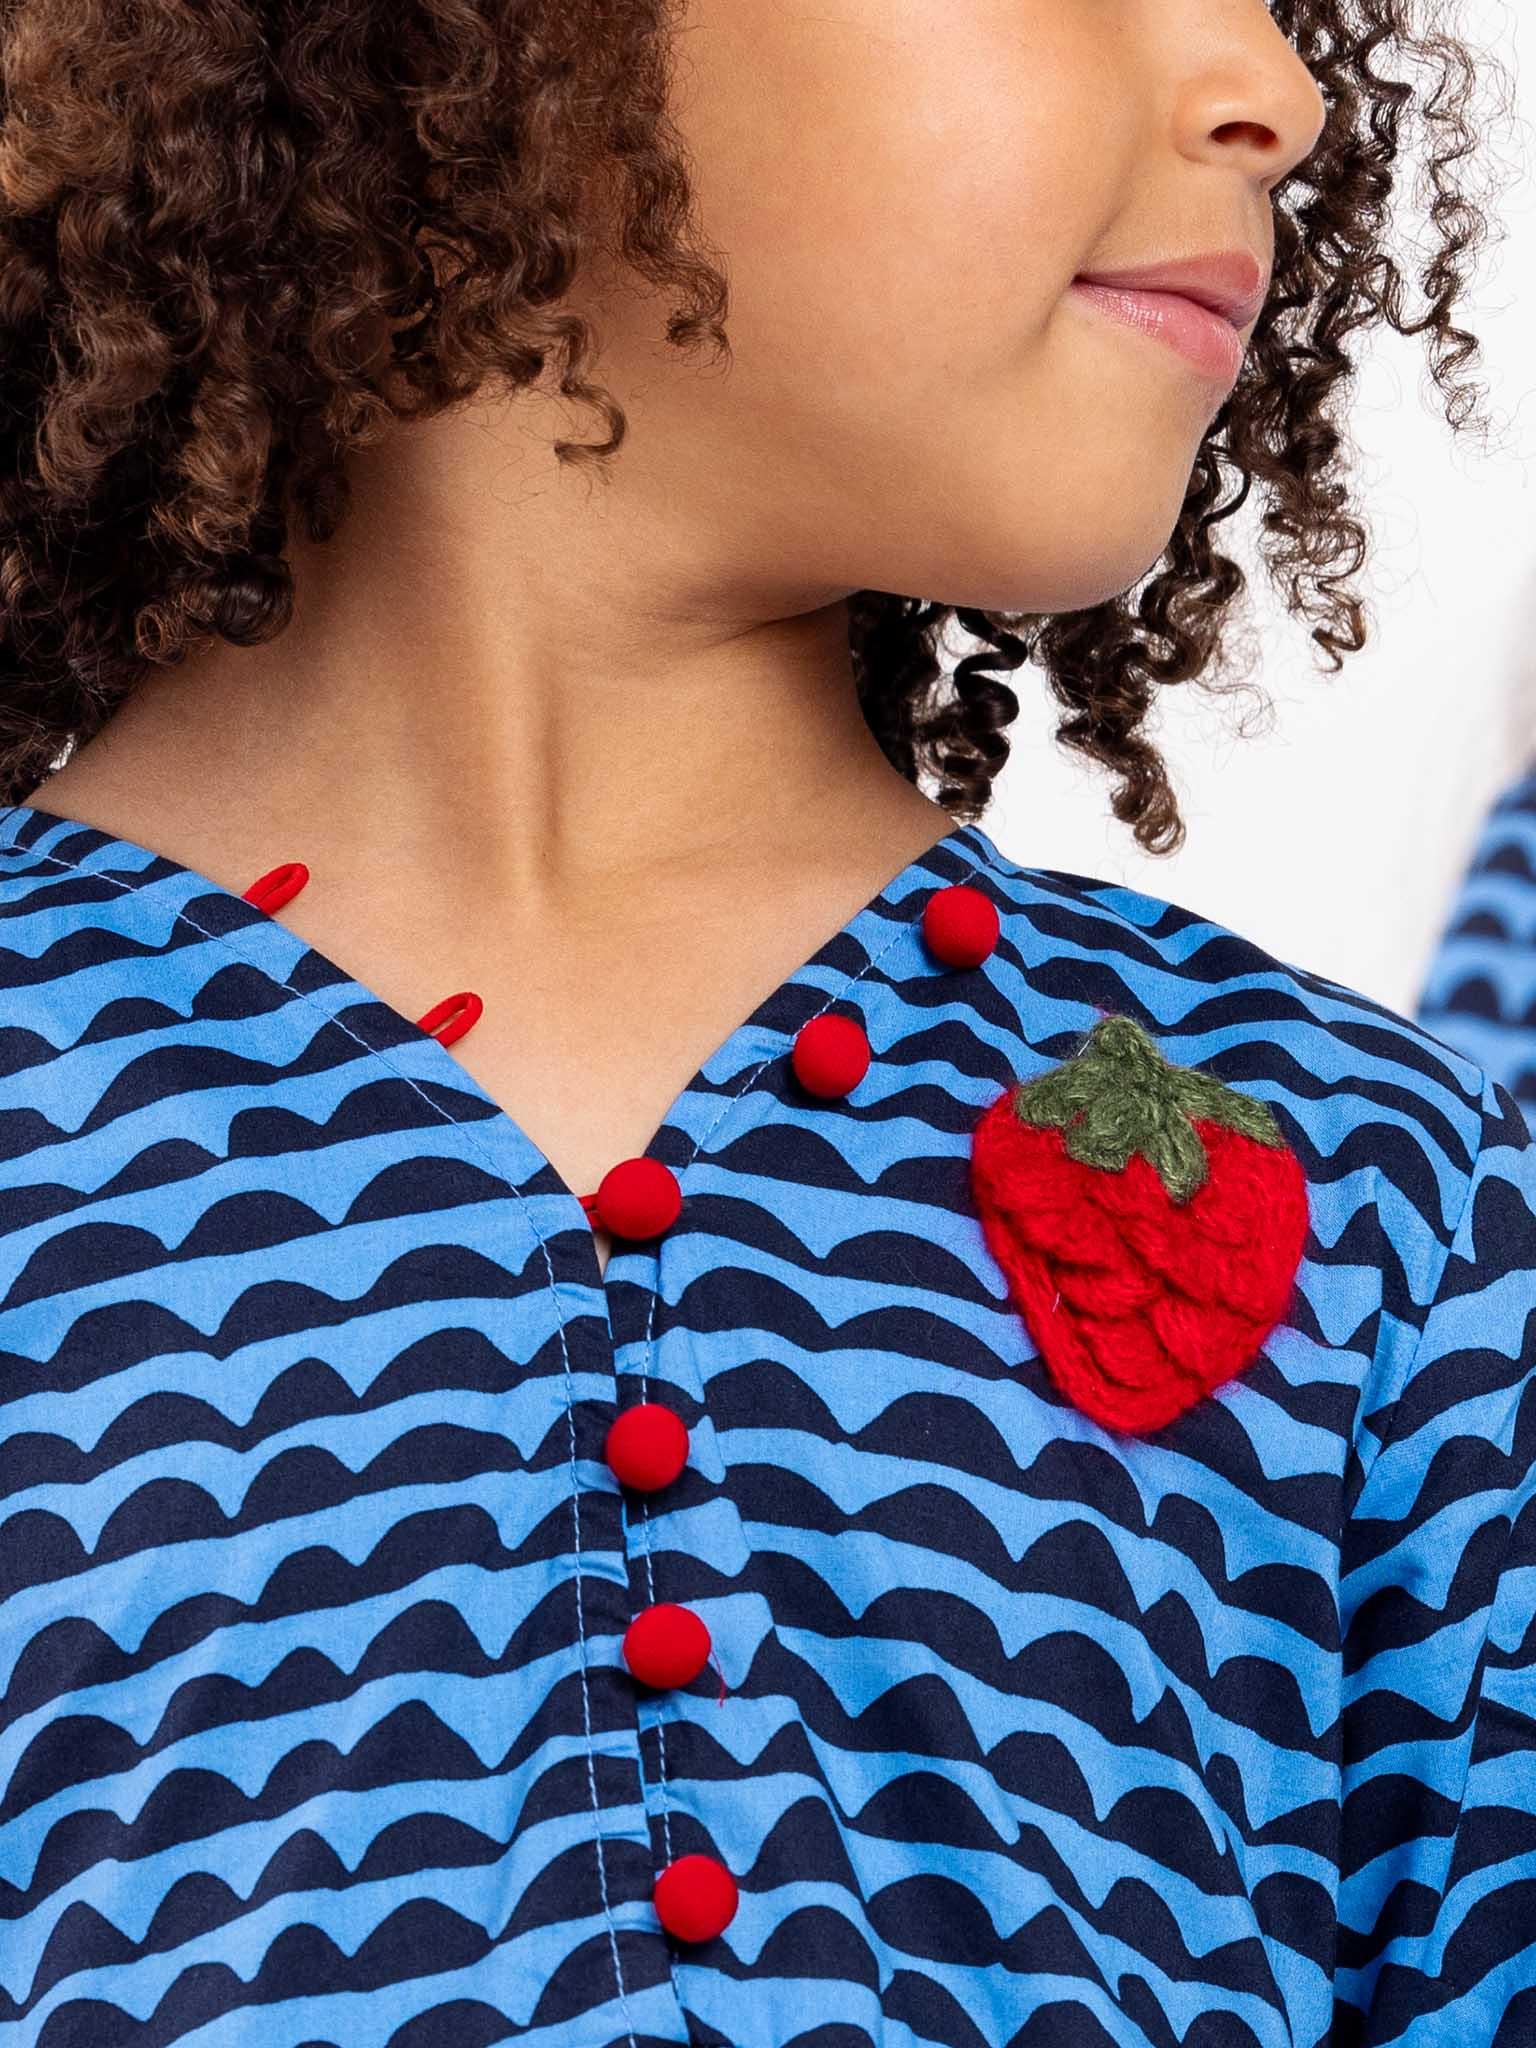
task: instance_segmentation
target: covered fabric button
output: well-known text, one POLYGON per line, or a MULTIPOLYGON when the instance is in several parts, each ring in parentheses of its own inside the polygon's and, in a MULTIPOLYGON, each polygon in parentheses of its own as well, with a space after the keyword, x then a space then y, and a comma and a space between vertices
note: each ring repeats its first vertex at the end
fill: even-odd
POLYGON ((792 1067, 800 1084, 809 1092, 822 1098, 846 1094, 862 1079, 870 1064, 871 1054, 868 1039, 860 1023, 845 1015, 829 1012, 812 1018, 797 1032, 792 1051, 792 1067))
POLYGON ((661 1403, 641 1402, 618 1415, 607 1433, 603 1456, 621 1484, 640 1492, 654 1492, 670 1484, 682 1471, 689 1454, 689 1433, 679 1417, 661 1403))
POLYGON ((642 1610, 629 1625, 622 1642, 622 1656, 631 1673, 644 1684, 660 1689, 687 1685, 702 1671, 710 1656, 711 1640, 708 1628, 699 1616, 679 1604, 659 1603, 642 1610))
POLYGON ((962 883, 937 890, 925 907, 922 919, 923 938, 931 952, 946 965, 971 968, 985 960, 995 948, 1000 932, 999 914, 992 900, 980 890, 962 883))
POLYGON ((596 1222, 616 1235, 627 1238, 647 1238, 659 1234, 675 1221, 681 1209, 681 1191, 675 1176, 663 1162, 647 1156, 638 1156, 618 1162, 605 1173, 595 1195, 596 1222))
POLYGON ((699 1942, 714 1938, 732 1921, 738 1904, 738 1888, 729 1871, 715 1858, 701 1854, 687 1854, 669 1865, 658 1875, 653 1888, 653 1904, 666 1931, 682 1941, 699 1942))

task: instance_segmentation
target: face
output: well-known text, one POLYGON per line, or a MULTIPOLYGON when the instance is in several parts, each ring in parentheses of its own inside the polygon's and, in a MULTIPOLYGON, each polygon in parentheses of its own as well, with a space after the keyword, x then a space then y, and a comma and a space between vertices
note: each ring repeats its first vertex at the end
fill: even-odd
MULTIPOLYGON (((1238 248, 1272 263, 1271 188, 1315 147, 1326 113, 1316 84, 1259 0, 690 0, 677 32, 672 115, 688 150, 700 225, 730 285, 731 366, 685 357, 658 340, 665 306, 619 293, 591 305, 605 344, 594 373, 618 394, 636 429, 617 463, 639 462, 709 523, 751 533, 767 601, 830 599, 862 586, 974 607, 1050 612, 1083 609, 1129 587, 1159 558, 1176 523, 1200 440, 1229 391, 1164 342, 1112 318, 1070 286, 1077 275, 1238 248)), ((578 410, 580 439, 599 438, 591 412, 578 410)))

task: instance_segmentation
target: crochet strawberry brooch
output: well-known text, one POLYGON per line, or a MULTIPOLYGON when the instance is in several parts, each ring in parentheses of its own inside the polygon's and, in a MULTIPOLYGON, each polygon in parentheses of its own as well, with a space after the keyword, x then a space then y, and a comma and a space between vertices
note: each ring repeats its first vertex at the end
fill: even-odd
POLYGON ((1077 1055, 1032 1081, 1015 1083, 982 1114, 973 1134, 971 1181, 985 1236, 1055 1385, 1078 1407, 1106 1427, 1139 1434, 1165 1425, 1252 1362, 1264 1339, 1287 1312, 1309 1224, 1306 1180, 1269 1107, 1197 1068, 1175 1066, 1134 1019, 1116 1014, 1100 1020, 1077 1055))

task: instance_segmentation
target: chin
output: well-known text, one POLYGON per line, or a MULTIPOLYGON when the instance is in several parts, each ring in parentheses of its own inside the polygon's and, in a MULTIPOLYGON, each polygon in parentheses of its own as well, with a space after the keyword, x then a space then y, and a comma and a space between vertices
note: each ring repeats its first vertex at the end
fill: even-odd
POLYGON ((1102 551, 1103 534, 1094 536, 1100 547, 1096 559, 1081 559, 1055 573, 1043 575, 1037 570, 1024 582, 1000 574, 985 586, 971 584, 956 595, 947 592, 935 601, 972 609, 1033 615, 1067 614, 1092 609, 1130 590, 1158 565, 1171 537, 1171 531, 1142 549, 1130 549, 1112 563, 1104 561, 1102 551))
POLYGON ((883 564, 874 584, 884 590, 921 591, 934 602, 971 609, 1029 615, 1063 614, 1089 610, 1129 591, 1157 567, 1176 531, 1188 483, 1188 458, 1176 471, 1171 465, 1154 475, 1145 461, 1139 492, 1129 487, 1125 476, 1097 468, 1070 478, 1068 488, 1020 502, 1018 478, 1007 479, 1002 487, 980 480, 970 496, 975 516, 945 534, 942 550, 911 545, 883 564))

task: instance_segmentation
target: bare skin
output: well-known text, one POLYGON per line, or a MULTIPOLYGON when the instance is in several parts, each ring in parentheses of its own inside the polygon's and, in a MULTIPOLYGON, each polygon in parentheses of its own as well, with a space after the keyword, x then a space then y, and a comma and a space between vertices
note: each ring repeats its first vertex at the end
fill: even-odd
POLYGON ((626 409, 631 432, 606 485, 559 468, 550 441, 599 437, 595 417, 535 390, 509 401, 492 393, 353 455, 354 513, 326 548, 295 542, 295 624, 257 649, 216 644, 156 678, 28 800, 164 851, 237 892, 281 859, 303 858, 313 878, 282 919, 406 1016, 467 985, 484 997, 485 1015, 451 1050, 579 1193, 646 1144, 693 1072, 760 1000, 953 820, 884 761, 853 698, 844 599, 864 586, 981 607, 1075 611, 1131 586, 1159 556, 1175 524, 1199 441, 1222 395, 1163 345, 1103 319, 1066 289, 1076 273, 1244 245, 1270 260, 1272 187, 1314 147, 1325 113, 1316 85, 1259 0, 832 0, 805 11, 785 0, 694 0, 680 36, 674 113, 691 154, 701 221, 731 281, 729 371, 682 357, 662 340, 668 305, 628 272, 597 264, 572 295, 604 341, 594 374, 626 409))

